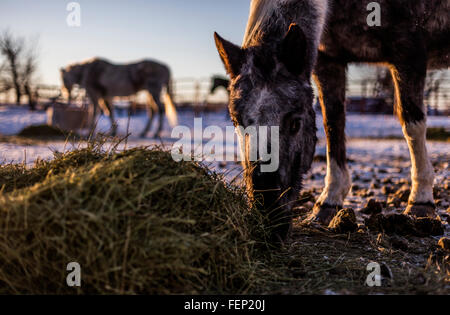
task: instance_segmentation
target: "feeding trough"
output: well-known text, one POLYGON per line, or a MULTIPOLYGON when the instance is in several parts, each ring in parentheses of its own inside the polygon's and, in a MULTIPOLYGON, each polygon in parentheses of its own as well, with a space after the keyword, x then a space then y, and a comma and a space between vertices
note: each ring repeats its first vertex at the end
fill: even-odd
POLYGON ((65 131, 81 131, 87 129, 92 125, 91 123, 92 117, 91 112, 87 106, 78 106, 71 104, 67 104, 59 102, 54 102, 47 110, 47 123, 52 126, 59 128, 65 131))

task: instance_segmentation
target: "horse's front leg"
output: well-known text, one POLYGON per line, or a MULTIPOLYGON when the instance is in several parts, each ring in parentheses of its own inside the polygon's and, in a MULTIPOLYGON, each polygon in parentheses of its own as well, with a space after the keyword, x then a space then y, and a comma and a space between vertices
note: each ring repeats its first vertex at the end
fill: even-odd
POLYGON ((146 107, 147 111, 148 119, 147 117, 147 122, 143 130, 140 135, 141 138, 145 138, 151 127, 154 119, 155 113, 157 106, 153 98, 152 93, 148 92, 146 107))
POLYGON ((159 138, 163 128, 165 111, 164 110, 164 106, 162 103, 160 98, 161 94, 162 87, 160 86, 156 86, 149 89, 150 93, 152 96, 157 108, 159 117, 158 118, 158 126, 154 136, 156 137, 154 138, 159 138))
POLYGON ((115 120, 115 116, 112 97, 107 97, 109 98, 104 98, 105 111, 109 117, 110 118, 111 126, 111 135, 114 136, 117 134, 117 124, 115 120))
POLYGON ((347 166, 345 138, 345 102, 346 72, 347 64, 338 62, 320 52, 315 71, 315 79, 318 87, 327 141, 327 173, 325 179, 325 187, 315 205, 310 219, 328 225, 338 210, 342 208, 343 202, 351 187, 351 180, 347 166))
POLYGON ((391 70, 396 88, 396 112, 401 122, 404 135, 408 144, 411 158, 411 171, 412 187, 407 208, 404 213, 417 217, 434 217, 436 213, 433 195, 434 172, 433 167, 429 160, 426 145, 426 134, 427 130, 426 121, 426 112, 423 103, 423 93, 426 75, 426 60, 424 56, 423 58, 413 58, 407 64, 403 63, 407 58, 400 63, 396 64, 391 70), (422 62, 417 61, 422 59, 422 62))
POLYGON ((94 135, 97 123, 97 118, 100 110, 100 106, 99 102, 100 98, 94 91, 88 90, 87 89, 87 94, 92 103, 92 109, 90 115, 90 131, 91 135, 94 135))

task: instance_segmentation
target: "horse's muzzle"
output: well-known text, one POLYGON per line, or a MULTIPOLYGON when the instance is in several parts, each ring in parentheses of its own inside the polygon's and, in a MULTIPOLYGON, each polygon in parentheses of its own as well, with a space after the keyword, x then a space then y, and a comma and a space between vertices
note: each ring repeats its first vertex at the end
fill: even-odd
POLYGON ((289 193, 280 188, 279 181, 277 173, 262 173, 256 168, 251 176, 252 182, 252 195, 257 209, 265 216, 266 224, 270 233, 271 241, 276 243, 284 241, 287 237, 290 230, 292 221, 291 208, 288 197, 289 193))

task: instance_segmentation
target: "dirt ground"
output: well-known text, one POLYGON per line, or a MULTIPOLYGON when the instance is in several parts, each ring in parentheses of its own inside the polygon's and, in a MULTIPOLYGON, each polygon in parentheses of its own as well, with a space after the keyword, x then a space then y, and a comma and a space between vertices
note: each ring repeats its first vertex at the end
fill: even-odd
MULTIPOLYGON (((370 201, 370 207, 385 215, 401 214, 406 207, 410 188, 410 158, 404 146, 400 148, 399 141, 392 140, 393 147, 399 147, 390 151, 378 148, 371 149, 378 146, 390 147, 390 140, 385 139, 380 142, 359 139, 349 144, 348 160, 353 182, 353 186, 343 207, 353 209, 356 216, 356 231, 338 233, 326 227, 310 224, 306 219, 323 188, 326 166, 323 143, 319 145, 312 169, 305 178, 301 201, 295 209, 293 228, 290 238, 281 249, 272 251, 266 264, 268 277, 261 281, 261 286, 253 289, 248 293, 275 294, 450 294, 450 251, 441 249, 438 243, 441 238, 450 236, 450 167, 450 156, 449 145, 444 142, 439 143, 439 149, 432 150, 430 155, 436 174, 434 193, 442 231, 438 231, 434 236, 420 236, 403 233, 370 230, 365 222, 371 217, 366 206, 370 201), (381 286, 369 287, 365 282, 372 271, 367 269, 370 262, 376 262, 381 268, 381 286)), ((47 147, 48 143, 37 140, 15 137, 3 137, 0 141, 11 144, 26 146, 29 153, 32 147, 38 149, 36 154, 42 154, 41 148, 47 147)), ((228 173, 227 180, 233 178, 242 171, 238 163, 230 162, 210 166, 220 173, 228 173)))
MULTIPOLYGON (((450 294, 450 252, 440 248, 437 243, 443 235, 420 237, 397 232, 391 233, 369 230, 364 221, 370 217, 365 207, 369 200, 381 210, 383 215, 399 214, 405 209, 410 188, 409 157, 360 157, 359 161, 349 160, 353 175, 353 186, 345 206, 354 210, 357 224, 356 232, 338 234, 325 227, 309 224, 306 219, 322 189, 326 166, 324 156, 317 156, 312 171, 306 181, 306 188, 303 193, 303 204, 295 209, 295 217, 291 237, 282 250, 273 256, 273 262, 280 271, 280 278, 273 281, 273 285, 269 292, 275 294, 450 294), (381 286, 370 287, 365 283, 372 270, 367 270, 367 265, 372 262, 378 263, 381 269, 381 286)), ((432 157, 437 177, 434 193, 444 235, 450 235, 449 183, 449 154, 432 157)), ((433 234, 443 234, 439 231, 433 234)))

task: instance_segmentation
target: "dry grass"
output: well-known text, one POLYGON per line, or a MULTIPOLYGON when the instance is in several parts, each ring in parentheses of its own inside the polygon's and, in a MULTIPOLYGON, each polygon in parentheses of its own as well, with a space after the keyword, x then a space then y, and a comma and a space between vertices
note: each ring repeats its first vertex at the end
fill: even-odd
POLYGON ((428 128, 427 133, 427 139, 432 140, 443 141, 450 142, 450 131, 442 127, 440 128, 428 128))
POLYGON ((43 124, 45 125, 33 125, 26 127, 20 131, 17 135, 0 135, 0 143, 9 143, 13 144, 29 146, 36 145, 42 145, 50 142, 59 141, 74 141, 87 140, 73 132, 67 132, 60 129, 56 127, 43 124))
MULTIPOLYGON (((443 127, 431 127, 427 129, 427 140, 432 141, 450 142, 450 131, 447 129, 443 127)), ((383 137, 383 139, 402 140, 405 138, 401 136, 386 136, 388 137, 383 137)), ((379 139, 379 137, 369 137, 369 139, 379 139)))
POLYGON ((326 229, 309 225, 296 218, 290 240, 280 249, 268 249, 263 218, 257 212, 250 210, 242 191, 224 182, 220 176, 197 164, 188 162, 176 163, 167 152, 156 149, 139 148, 117 153, 117 144, 104 151, 105 141, 86 143, 88 147, 67 153, 57 153, 51 162, 38 161, 34 167, 28 168, 23 165, 0 166, 0 294, 196 294, 200 293, 225 294, 253 293, 262 294, 322 294, 329 292, 344 294, 412 294, 416 293, 449 294, 450 267, 445 253, 432 260, 427 260, 431 253, 436 253, 436 240, 432 238, 405 238, 369 233, 365 230, 347 234, 336 234, 326 229), (365 267, 371 260, 388 266, 395 278, 385 280, 381 288, 370 288, 364 285, 368 272, 365 267), (80 263, 82 270, 82 287, 77 289, 66 286, 67 264, 74 261, 80 263))
POLYGON ((27 138, 48 138, 52 139, 57 138, 66 138, 66 137, 68 133, 67 133, 60 129, 59 128, 47 125, 33 125, 25 128, 19 132, 17 136, 27 138))
POLYGON ((159 150, 135 149, 120 153, 102 152, 99 146, 92 145, 87 148, 59 155, 52 162, 39 162, 31 170, 19 165, 9 165, 0 168, 0 175, 3 192, 0 196, 0 294, 71 294, 75 293, 104 294, 114 293, 137 294, 216 293, 245 293, 252 289, 259 281, 255 273, 259 266, 255 256, 256 239, 264 239, 264 233, 259 216, 249 211, 243 193, 227 185, 216 175, 193 163, 175 163, 168 153, 159 150), (82 286, 78 290, 66 286, 66 265, 73 261, 80 263, 82 270, 82 286))

